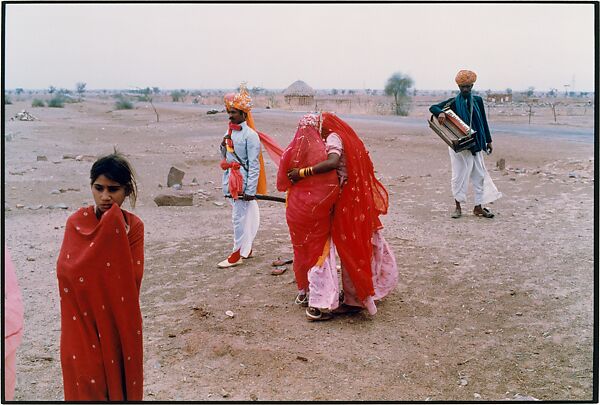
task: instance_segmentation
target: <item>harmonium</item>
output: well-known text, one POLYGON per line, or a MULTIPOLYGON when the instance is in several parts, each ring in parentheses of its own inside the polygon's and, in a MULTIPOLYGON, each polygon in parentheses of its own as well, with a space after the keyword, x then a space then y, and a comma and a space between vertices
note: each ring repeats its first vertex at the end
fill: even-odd
POLYGON ((461 120, 459 116, 455 112, 448 108, 443 110, 446 116, 446 118, 443 124, 440 123, 436 117, 432 115, 428 122, 431 129, 451 148, 456 152, 471 148, 476 142, 475 135, 476 131, 471 128, 461 120))

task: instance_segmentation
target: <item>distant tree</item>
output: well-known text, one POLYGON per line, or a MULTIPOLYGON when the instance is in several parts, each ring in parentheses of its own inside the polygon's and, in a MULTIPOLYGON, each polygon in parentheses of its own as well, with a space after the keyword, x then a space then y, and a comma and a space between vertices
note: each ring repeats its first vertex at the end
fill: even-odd
POLYGON ((85 94, 86 88, 86 83, 82 82, 77 82, 76 85, 76 91, 79 95, 81 98, 84 92, 85 94))
POLYGON ((338 90, 336 89, 332 89, 331 92, 331 94, 335 96, 336 95, 338 94, 338 90))
POLYGON ((23 93, 24 91, 24 89, 22 88, 16 88, 15 91, 16 94, 19 95, 23 93))
POLYGON ((142 94, 144 95, 145 101, 148 101, 153 109, 155 113, 156 117, 156 122, 159 122, 159 114, 156 108, 153 103, 152 91, 149 87, 145 87, 147 88, 141 90, 142 94))
POLYGON ((529 103, 527 104, 528 108, 528 123, 530 126, 531 122, 531 118, 533 115, 533 109, 532 111, 533 104, 531 103, 529 103))
POLYGON ((512 94, 512 89, 510 88, 506 88, 505 92, 507 93, 505 94, 512 94))
POLYGON ((527 89, 526 93, 528 97, 532 97, 534 94, 535 87, 531 86, 527 89))
POLYGON ((159 87, 153 87, 152 90, 154 94, 159 94, 160 92, 160 91, 159 87))
POLYGON ((59 88, 61 89, 56 90, 56 93, 62 95, 68 95, 72 94, 72 91, 68 89, 63 88, 59 88))
POLYGON ((413 86, 414 82, 411 77, 400 72, 395 72, 388 80, 384 89, 385 93, 386 94, 394 97, 395 110, 395 114, 398 115, 404 116, 408 115, 408 106, 410 99, 408 95, 408 89, 413 86))
POLYGON ((172 101, 176 102, 183 101, 187 93, 186 90, 182 90, 184 89, 180 90, 175 90, 171 92, 172 101))
POLYGON ((56 88, 52 85, 50 85, 48 89, 48 93, 51 94, 53 94, 56 90, 56 88))
POLYGON ((555 124, 557 121, 556 107, 560 104, 560 102, 554 101, 549 103, 551 107, 553 113, 554 119, 555 124))

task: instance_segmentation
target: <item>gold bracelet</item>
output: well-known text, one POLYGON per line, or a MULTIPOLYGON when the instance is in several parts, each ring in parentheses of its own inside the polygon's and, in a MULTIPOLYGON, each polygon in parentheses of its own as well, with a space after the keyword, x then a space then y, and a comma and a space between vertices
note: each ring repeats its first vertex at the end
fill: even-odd
POLYGON ((309 176, 312 176, 314 174, 313 171, 313 167, 311 167, 313 166, 309 167, 309 176))
POLYGON ((302 178, 306 177, 305 176, 305 169, 303 168, 299 170, 299 176, 302 178))

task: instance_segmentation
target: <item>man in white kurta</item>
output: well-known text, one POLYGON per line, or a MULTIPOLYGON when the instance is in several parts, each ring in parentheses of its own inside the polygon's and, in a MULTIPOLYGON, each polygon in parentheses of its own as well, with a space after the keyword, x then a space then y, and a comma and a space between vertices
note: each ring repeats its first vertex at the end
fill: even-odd
POLYGON ((430 107, 430 112, 436 116, 442 124, 446 118, 445 112, 448 108, 453 111, 468 125, 476 131, 476 144, 469 149, 457 152, 448 147, 449 151, 452 171, 451 187, 455 202, 455 210, 452 214, 452 218, 460 218, 462 214, 461 204, 467 203, 467 194, 469 182, 473 185, 474 195, 474 215, 492 219, 495 215, 487 208, 482 205, 488 204, 503 196, 498 190, 485 167, 483 153, 492 153, 492 140, 486 117, 482 98, 471 94, 472 87, 476 80, 477 76, 474 72, 467 70, 460 70, 455 79, 460 91, 457 96, 430 107))
POLYGON ((230 97, 226 96, 225 100, 230 122, 228 131, 221 144, 220 149, 223 160, 221 166, 224 170, 222 182, 224 196, 229 200, 232 207, 233 241, 232 253, 224 260, 218 263, 218 267, 223 268, 235 266, 242 264, 243 260, 252 257, 252 244, 259 228, 260 216, 256 195, 260 169, 259 157, 260 151, 260 140, 258 134, 246 123, 246 117, 251 105, 251 101, 247 93, 237 94, 230 97), (236 182, 235 176, 241 177, 241 182, 236 182), (237 184, 237 188, 232 186, 232 182, 237 184))

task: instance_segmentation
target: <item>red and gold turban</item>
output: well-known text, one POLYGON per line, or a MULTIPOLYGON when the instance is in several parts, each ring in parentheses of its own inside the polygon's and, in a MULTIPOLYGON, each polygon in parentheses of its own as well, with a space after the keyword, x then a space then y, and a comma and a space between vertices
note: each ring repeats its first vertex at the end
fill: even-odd
POLYGON ((477 76, 475 72, 468 70, 460 70, 457 74, 455 79, 456 83, 460 86, 467 85, 471 85, 475 83, 477 79, 477 76))
POLYGON ((226 108, 234 108, 242 111, 246 113, 249 113, 253 107, 252 100, 249 94, 245 85, 241 83, 240 87, 240 91, 237 93, 229 93, 224 96, 224 102, 226 108))

